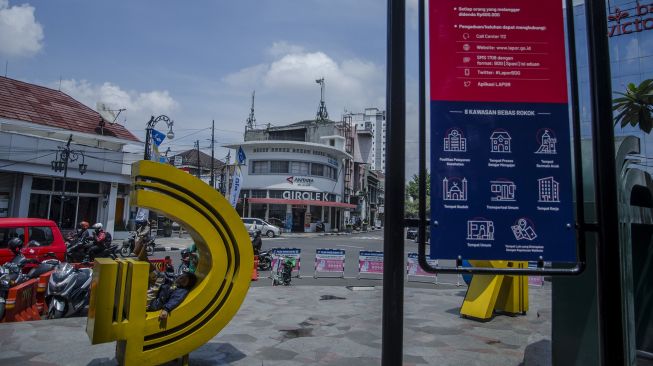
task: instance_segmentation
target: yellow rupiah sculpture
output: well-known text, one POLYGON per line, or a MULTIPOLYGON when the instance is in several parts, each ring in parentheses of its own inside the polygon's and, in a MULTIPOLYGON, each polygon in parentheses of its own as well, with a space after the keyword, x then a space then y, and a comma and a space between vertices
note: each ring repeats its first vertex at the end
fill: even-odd
POLYGON ((188 354, 208 341, 229 323, 240 307, 249 288, 253 263, 253 251, 248 234, 239 216, 224 197, 204 182, 170 165, 140 160, 132 166, 132 183, 131 204, 152 210, 174 220, 189 231, 198 249, 200 259, 196 272, 198 282, 185 299, 172 313, 168 319, 162 322, 158 320, 158 312, 145 312, 149 263, 132 260, 97 259, 93 276, 87 327, 87 334, 93 344, 117 341, 116 358, 121 365, 148 365, 161 364, 188 354))

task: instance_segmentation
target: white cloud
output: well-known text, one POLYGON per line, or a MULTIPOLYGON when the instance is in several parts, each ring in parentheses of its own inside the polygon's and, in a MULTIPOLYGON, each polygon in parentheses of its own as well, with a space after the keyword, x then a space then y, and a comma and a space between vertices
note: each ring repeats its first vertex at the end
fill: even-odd
POLYGON ((8 0, 0 0, 0 54, 9 57, 27 57, 32 56, 39 52, 43 46, 42 42, 44 37, 42 25, 36 21, 34 14, 35 8, 27 4, 10 7, 8 0))
POLYGON ((285 41, 278 42, 274 42, 272 46, 267 50, 267 53, 274 58, 282 57, 287 54, 295 54, 304 52, 304 48, 300 46, 291 44, 285 41))
POLYGON ((117 122, 124 123, 133 131, 137 131, 141 130, 151 115, 169 114, 179 108, 179 103, 173 98, 167 90, 162 91, 158 90, 146 92, 126 91, 121 88, 117 85, 107 82, 100 85, 94 85, 85 80, 72 80, 61 80, 61 91, 67 94, 91 108, 96 109, 96 102, 100 101, 115 109, 122 108, 127 109, 120 116, 117 122))
POLYGON ((302 47, 282 42, 277 42, 267 51, 269 55, 277 55, 270 64, 261 64, 245 68, 226 76, 223 80, 231 86, 233 94, 244 95, 254 89, 257 93, 257 105, 264 106, 258 109, 259 121, 265 120, 277 124, 291 123, 301 119, 308 119, 313 117, 319 102, 320 90, 315 80, 324 77, 326 84, 325 98, 331 119, 339 120, 341 111, 346 110, 356 112, 361 111, 366 107, 385 108, 385 73, 382 67, 369 61, 358 59, 337 60, 323 52, 318 51, 312 52, 305 51, 302 47))

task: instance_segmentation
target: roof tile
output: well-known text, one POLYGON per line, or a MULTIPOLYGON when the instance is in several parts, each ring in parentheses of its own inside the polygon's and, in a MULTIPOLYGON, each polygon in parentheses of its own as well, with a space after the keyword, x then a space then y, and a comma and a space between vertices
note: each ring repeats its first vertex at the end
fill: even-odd
MULTIPOLYGON (((91 134, 101 134, 97 124, 102 118, 99 113, 81 103, 63 92, 40 86, 0 76, 0 118, 15 119, 36 124, 81 132, 91 134)), ((118 124, 105 123, 102 135, 133 141, 139 141, 139 139, 123 126, 118 124)))

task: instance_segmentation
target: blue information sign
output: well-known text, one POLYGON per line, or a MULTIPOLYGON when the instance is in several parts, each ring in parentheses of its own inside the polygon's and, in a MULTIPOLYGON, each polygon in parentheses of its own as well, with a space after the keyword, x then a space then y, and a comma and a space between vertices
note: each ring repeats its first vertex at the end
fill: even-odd
POLYGON ((564 46, 561 5, 555 2, 538 3, 506 0, 492 8, 492 0, 455 0, 451 2, 430 1, 430 25, 438 25, 430 32, 431 66, 431 258, 494 260, 540 260, 559 262, 576 262, 576 251, 572 189, 570 135, 566 89, 564 46), (442 50, 455 50, 450 57, 436 57, 442 50))

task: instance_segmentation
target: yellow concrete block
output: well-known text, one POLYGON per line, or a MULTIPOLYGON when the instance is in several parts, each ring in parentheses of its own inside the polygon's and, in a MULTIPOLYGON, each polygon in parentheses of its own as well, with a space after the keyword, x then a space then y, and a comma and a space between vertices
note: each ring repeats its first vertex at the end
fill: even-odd
MULTIPOLYGON (((526 276, 482 275, 474 275, 471 282, 460 310, 461 315, 477 319, 484 320, 490 319, 493 315, 495 311, 499 311, 518 314, 519 313, 525 313, 528 309, 528 282, 526 276)), ((509 268, 517 267, 522 268, 527 267, 527 262, 489 261, 469 261, 473 266, 478 267, 504 268, 511 267, 509 268)))

